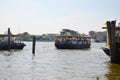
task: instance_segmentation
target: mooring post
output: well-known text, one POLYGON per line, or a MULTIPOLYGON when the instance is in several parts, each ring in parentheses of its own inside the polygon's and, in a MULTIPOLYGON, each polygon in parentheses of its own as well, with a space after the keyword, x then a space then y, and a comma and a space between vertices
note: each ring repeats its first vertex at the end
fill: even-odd
POLYGON ((11 43, 10 36, 11 32, 10 34, 10 28, 8 28, 8 49, 10 52, 11 43))
POLYGON ((36 38, 37 37, 33 36, 33 43, 32 48, 32 52, 35 56, 35 46, 36 38))
POLYGON ((117 46, 116 48, 116 42, 115 31, 116 21, 111 21, 111 46, 110 44, 111 48, 110 51, 111 49, 111 62, 118 62, 117 58, 117 54, 116 56, 117 53, 116 50, 117 46))

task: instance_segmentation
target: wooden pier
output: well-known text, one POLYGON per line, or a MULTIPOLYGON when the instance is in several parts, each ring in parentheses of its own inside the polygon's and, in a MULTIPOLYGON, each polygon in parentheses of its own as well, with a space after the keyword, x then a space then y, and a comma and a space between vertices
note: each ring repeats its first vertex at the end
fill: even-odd
POLYGON ((109 54, 111 61, 111 62, 120 63, 120 27, 117 27, 116 25, 116 21, 108 21, 107 20, 106 25, 107 26, 102 28, 105 29, 106 27, 107 30, 107 48, 109 51, 110 56, 109 54))

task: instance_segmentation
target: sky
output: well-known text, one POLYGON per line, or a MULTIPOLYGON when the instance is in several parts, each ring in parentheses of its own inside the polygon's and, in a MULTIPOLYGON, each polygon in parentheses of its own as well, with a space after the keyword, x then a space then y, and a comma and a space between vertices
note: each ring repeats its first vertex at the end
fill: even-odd
POLYGON ((55 33, 59 34, 62 29, 70 29, 80 32, 78 33, 83 33, 88 34, 88 32, 92 30, 95 31, 103 31, 102 28, 102 27, 106 20, 107 21, 117 20, 117 24, 118 23, 120 22, 120 10, 119 3, 120 5, 120 0, 0 0, 0 34, 2 34, 9 28, 10 28, 12 33, 15 34, 19 33, 28 32, 29 34, 38 35, 50 33, 55 33))

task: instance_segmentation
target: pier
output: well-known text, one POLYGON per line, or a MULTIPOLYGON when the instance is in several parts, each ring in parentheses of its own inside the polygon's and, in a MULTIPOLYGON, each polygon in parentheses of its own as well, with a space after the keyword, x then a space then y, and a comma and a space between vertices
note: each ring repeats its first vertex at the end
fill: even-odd
POLYGON ((109 54, 111 61, 111 62, 120 63, 120 27, 117 27, 116 25, 116 21, 107 21, 106 23, 106 27, 103 27, 103 29, 107 29, 107 40, 106 44, 107 42, 106 47, 107 45, 106 51, 104 50, 106 53, 107 54, 109 54))

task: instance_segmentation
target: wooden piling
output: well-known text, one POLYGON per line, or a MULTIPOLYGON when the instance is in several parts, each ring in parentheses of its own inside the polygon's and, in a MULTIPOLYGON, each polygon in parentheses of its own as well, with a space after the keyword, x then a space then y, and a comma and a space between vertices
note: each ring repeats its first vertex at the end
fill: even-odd
POLYGON ((33 36, 33 43, 32 48, 32 52, 35 56, 35 48, 36 38, 37 37, 33 36))
POLYGON ((116 24, 115 26, 116 22, 117 21, 111 21, 111 45, 110 43, 111 47, 110 49, 111 55, 111 62, 118 62, 117 59, 116 53, 117 54, 116 50, 117 46, 116 48, 116 41, 115 32, 115 28, 116 24))
POLYGON ((10 28, 8 28, 8 49, 10 52, 11 42, 10 37, 11 33, 10 32, 10 28))

